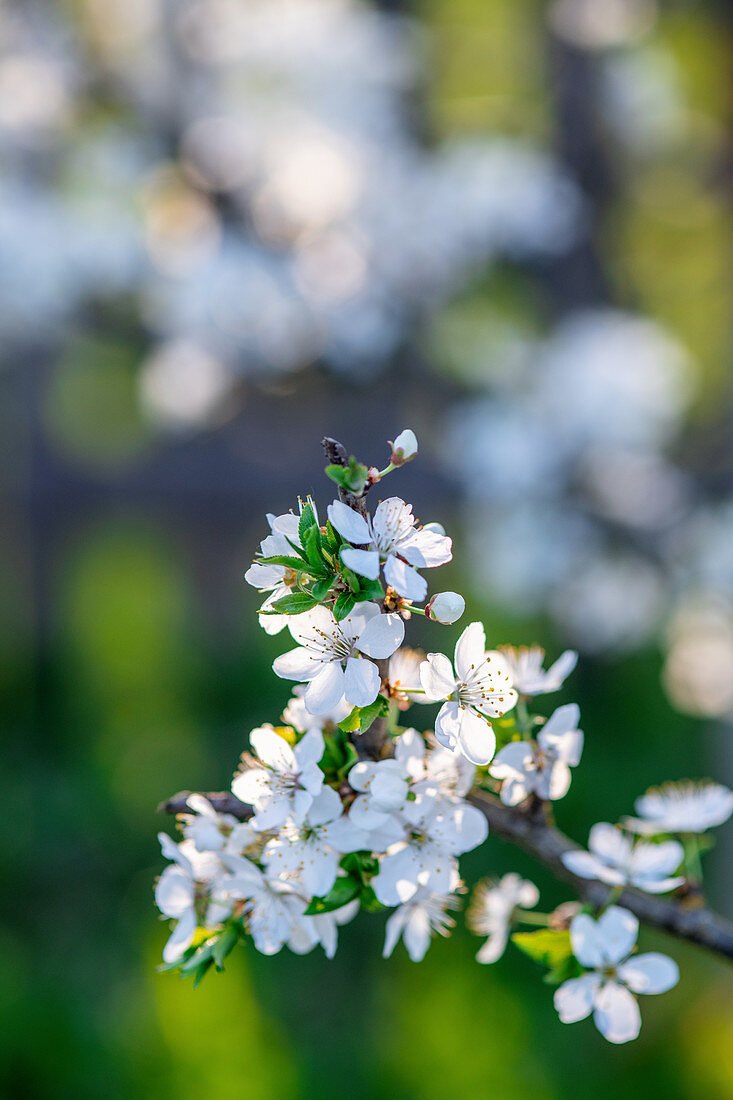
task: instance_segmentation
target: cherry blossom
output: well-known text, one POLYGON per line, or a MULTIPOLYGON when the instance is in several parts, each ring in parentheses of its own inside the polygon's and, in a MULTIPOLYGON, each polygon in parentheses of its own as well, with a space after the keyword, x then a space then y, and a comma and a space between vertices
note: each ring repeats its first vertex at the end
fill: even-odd
POLYGON ((241 822, 232 815, 217 812, 209 800, 199 794, 191 794, 187 800, 187 804, 195 813, 182 816, 182 829, 185 838, 192 841, 199 852, 214 852, 223 851, 238 853, 243 851, 256 841, 257 835, 250 822, 241 822))
POLYGON ((338 623, 331 611, 321 606, 299 615, 290 617, 289 630, 299 646, 277 658, 272 665, 275 673, 283 678, 308 682, 304 697, 306 708, 313 714, 322 714, 338 706, 344 699, 353 706, 363 707, 373 702, 379 692, 381 680, 376 664, 365 658, 384 659, 391 656, 401 643, 404 636, 404 624, 397 614, 381 614, 378 606, 372 603, 357 603, 349 615, 338 623))
POLYGON ((225 856, 224 861, 231 873, 227 876, 218 880, 213 891, 213 896, 220 905, 232 907, 237 900, 244 903, 243 910, 247 918, 247 927, 257 950, 266 955, 277 953, 289 938, 297 921, 301 918, 308 902, 297 890, 295 884, 263 871, 252 861, 236 856, 225 856))
POLYGON ((557 708, 537 735, 536 743, 528 741, 511 742, 501 749, 492 762, 489 771, 491 776, 502 781, 500 796, 505 805, 516 805, 532 793, 545 800, 558 800, 567 793, 571 780, 570 769, 579 763, 583 745, 583 732, 577 728, 580 715, 576 703, 557 708))
MULTIPOLYGON (((197 904, 197 887, 204 886, 209 888, 223 872, 221 861, 211 852, 199 852, 192 840, 186 840, 177 845, 166 833, 159 833, 159 839, 163 855, 173 861, 162 873, 156 885, 155 896, 156 903, 163 916, 177 920, 176 925, 163 950, 163 962, 170 963, 180 958, 192 942, 198 925, 197 904)), ((213 903, 207 906, 205 921, 207 927, 212 927, 228 916, 228 907, 213 903)))
POLYGON ((587 1018, 592 1012, 596 1026, 609 1042, 624 1043, 635 1039, 640 1032, 641 1018, 635 994, 661 994, 675 986, 680 978, 677 964, 667 956, 654 952, 632 956, 638 933, 638 920, 633 914, 618 906, 610 906, 597 921, 587 914, 580 914, 571 921, 570 932, 573 954, 588 972, 581 977, 570 979, 559 986, 554 995, 554 1004, 562 1023, 572 1023, 587 1018))
POLYGON ((507 663, 514 687, 520 695, 531 696, 549 693, 559 690, 567 677, 574 669, 577 663, 578 655, 576 651, 566 650, 546 671, 543 667, 545 652, 538 644, 527 647, 523 646, 517 648, 509 646, 497 647, 507 663))
POLYGON ((433 934, 448 936, 455 925, 455 920, 448 914, 448 910, 458 908, 458 898, 454 891, 460 887, 460 877, 455 870, 451 878, 451 892, 443 894, 432 892, 422 886, 410 900, 397 907, 387 921, 383 957, 386 958, 391 956, 398 941, 401 937, 410 958, 415 963, 423 959, 429 947, 433 934))
POLYGON ((356 825, 367 830, 379 828, 386 824, 392 815, 403 808, 409 791, 408 775, 399 758, 374 762, 359 761, 349 772, 348 781, 351 787, 359 793, 349 809, 349 819, 356 825))
POLYGON ((518 908, 532 909, 539 902, 539 891, 534 884, 515 873, 508 873, 497 882, 486 881, 476 886, 467 918, 468 925, 476 934, 489 937, 476 955, 478 962, 486 964, 495 962, 504 954, 515 913, 518 908))
POLYGON ((247 766, 234 778, 231 788, 233 794, 243 802, 252 805, 256 811, 251 823, 257 831, 277 828, 289 817, 296 823, 302 822, 314 799, 321 791, 323 784, 323 774, 317 764, 325 751, 322 733, 315 731, 309 732, 293 747, 270 726, 262 726, 250 732, 250 743, 258 759, 247 761, 247 766))
POLYGON ((631 885, 650 893, 665 893, 674 889, 685 881, 683 877, 670 877, 683 861, 684 852, 681 844, 674 839, 657 844, 633 839, 625 835, 619 827, 603 822, 592 826, 589 838, 589 851, 576 850, 562 854, 562 862, 574 874, 587 879, 596 879, 615 886, 631 885))
MULTIPOLYGON (((260 608, 258 616, 259 623, 268 634, 278 634, 288 623, 288 616, 270 613, 273 602, 291 593, 291 588, 285 581, 289 571, 286 566, 262 563, 256 560, 245 573, 245 580, 254 587, 269 594, 260 608)), ((292 513, 286 513, 279 516, 268 514, 267 519, 272 533, 259 544, 261 557, 294 556, 293 544, 300 547, 299 526, 300 517, 292 513)), ((315 509, 313 502, 309 499, 308 503, 315 509)))
POLYGON ((412 601, 422 601, 427 593, 427 581, 417 572, 417 568, 433 568, 444 564, 452 559, 452 541, 447 536, 417 525, 412 513, 412 507, 396 496, 379 503, 373 518, 365 518, 342 502, 336 501, 328 507, 328 516, 332 526, 353 546, 341 549, 341 560, 352 571, 371 580, 377 580, 382 563, 386 582, 401 596, 412 601))
POLYGON ((721 784, 712 782, 681 781, 667 783, 660 787, 651 789, 636 801, 635 808, 639 818, 626 818, 625 827, 639 833, 650 835, 664 833, 702 833, 727 821, 733 813, 733 791, 721 784))
POLYGON ((308 894, 321 897, 327 894, 336 880, 341 854, 372 848, 367 832, 358 828, 344 815, 341 799, 336 791, 329 787, 324 787, 320 794, 314 799, 302 822, 287 821, 276 836, 268 842, 264 850, 263 860, 271 876, 300 881, 308 894))
POLYGON ((379 872, 372 881, 372 886, 380 903, 391 906, 408 902, 421 886, 433 893, 449 893, 456 866, 454 857, 476 847, 484 841, 488 833, 486 818, 475 807, 424 794, 406 803, 401 815, 406 827, 405 837, 389 847, 380 860, 379 872))
POLYGON ((455 672, 448 657, 441 653, 429 653, 420 670, 421 680, 427 699, 431 701, 446 700, 436 719, 435 732, 437 740, 448 748, 462 752, 475 765, 487 765, 494 755, 496 739, 487 717, 500 717, 515 705, 517 698, 506 663, 498 653, 486 654, 485 633, 481 623, 474 622, 463 631, 455 646, 455 672))
POLYGON ((328 959, 334 958, 338 944, 338 927, 354 919, 360 908, 358 899, 336 910, 318 914, 300 916, 294 925, 286 944, 296 954, 306 954, 320 943, 328 959))

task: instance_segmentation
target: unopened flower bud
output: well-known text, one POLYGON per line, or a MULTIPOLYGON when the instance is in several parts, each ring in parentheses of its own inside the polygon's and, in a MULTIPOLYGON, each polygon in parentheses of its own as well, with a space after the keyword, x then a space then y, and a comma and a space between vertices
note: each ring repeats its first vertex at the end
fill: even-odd
POLYGON ((404 429, 391 444, 392 448, 391 462, 393 466, 399 466, 411 460, 418 452, 418 445, 416 437, 413 431, 409 429, 404 429))
POLYGON ((457 621, 462 615, 465 609, 465 600, 460 594, 450 591, 435 594, 426 607, 425 612, 427 617, 442 624, 448 625, 457 621))
POLYGON ((377 484, 381 480, 381 476, 379 470, 375 466, 369 467, 367 478, 367 484, 372 485, 377 484))

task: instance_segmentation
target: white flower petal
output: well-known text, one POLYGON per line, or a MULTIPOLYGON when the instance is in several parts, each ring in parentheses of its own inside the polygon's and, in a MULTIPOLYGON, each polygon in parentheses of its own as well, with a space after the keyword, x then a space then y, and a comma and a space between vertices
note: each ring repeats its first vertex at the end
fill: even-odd
POLYGON ((486 646, 484 626, 478 622, 474 622, 465 628, 457 641, 455 649, 455 666, 459 679, 465 682, 471 675, 472 671, 484 662, 486 646))
POLYGON ((577 1022, 588 1017, 592 1010, 595 996, 600 984, 599 980, 593 973, 577 978, 568 980, 558 987, 554 995, 554 1005, 562 1023, 572 1023, 577 1022))
POLYGON ((426 701, 436 701, 447 698, 456 690, 456 680, 450 660, 443 653, 429 653, 426 660, 420 664, 420 681, 426 696, 426 701))
POLYGON ((427 594, 427 581, 417 571, 413 566, 403 561, 394 554, 390 554, 385 562, 384 571, 386 581, 399 595, 408 600, 422 602, 427 594))
POLYGON ((280 773, 293 773, 297 770, 295 757, 292 749, 285 739, 276 733, 274 729, 266 727, 260 727, 250 732, 250 742, 253 749, 263 764, 280 773))
POLYGON ((192 907, 180 919, 176 927, 167 942, 163 950, 162 956, 165 963, 172 963, 182 956, 193 940, 197 925, 196 915, 192 907))
POLYGON ((639 924, 637 917, 628 910, 612 904, 597 921, 597 927, 602 938, 604 956, 607 963, 613 965, 626 958, 631 952, 637 940, 639 924))
POLYGON ((679 980, 679 968, 674 960, 660 953, 651 952, 632 957, 618 967, 618 977, 633 992, 639 994, 661 994, 675 986, 679 980))
POLYGON ((379 576, 380 560, 378 551, 349 548, 342 548, 341 553, 341 560, 348 568, 359 575, 375 581, 379 576))
POLYGON ((370 544, 372 540, 369 528, 364 518, 352 508, 340 501, 336 500, 327 509, 328 518, 332 525, 341 536, 349 542, 358 545, 370 544))
POLYGON ((469 708, 464 708, 461 715, 458 736, 458 744, 460 749, 469 761, 478 766, 483 766, 490 762, 494 754, 496 746, 496 739, 494 731, 488 721, 469 708))
POLYGON ((356 643, 360 652, 376 659, 385 659, 389 657, 399 648, 404 638, 404 622, 398 614, 381 614, 372 618, 358 636, 356 643))
POLYGON ((365 707, 375 700, 379 691, 381 681, 377 667, 372 661, 362 658, 351 657, 347 660, 344 681, 344 696, 353 706, 365 707))
POLYGON ((301 646, 297 647, 277 657, 273 663, 273 670, 279 677, 299 681, 308 681, 314 678, 324 666, 323 661, 315 658, 311 651, 301 646))
POLYGON ((641 1018, 638 1004, 629 990, 615 982, 607 982, 595 996, 594 1021, 598 1029, 608 1041, 615 1043, 623 1043, 633 1040, 638 1036, 641 1026, 641 1018))
POLYGON ((345 676, 340 664, 333 662, 321 666, 315 677, 309 683, 304 696, 306 708, 312 714, 321 714, 332 709, 338 705, 344 693, 346 682, 345 676))

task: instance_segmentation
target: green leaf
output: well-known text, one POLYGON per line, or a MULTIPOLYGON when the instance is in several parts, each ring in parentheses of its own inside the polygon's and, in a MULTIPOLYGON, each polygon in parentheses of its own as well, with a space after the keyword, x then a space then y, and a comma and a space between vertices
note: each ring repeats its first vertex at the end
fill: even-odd
POLYGON ((554 970, 572 958, 572 949, 569 931, 548 929, 538 929, 534 932, 521 932, 513 934, 511 938, 518 948, 537 962, 554 970))
POLYGON ((356 897, 360 890, 359 882, 348 876, 336 879, 333 887, 325 897, 312 899, 305 911, 305 915, 315 915, 336 910, 345 905, 356 897))
POLYGON ((218 937, 212 952, 212 958, 218 970, 223 970, 223 961, 231 952, 239 941, 239 932, 236 926, 229 924, 218 937))
POLYGON ((364 852, 353 852, 346 855, 340 860, 340 866, 349 873, 352 877, 357 878, 366 886, 367 879, 376 874, 379 868, 379 861, 372 853, 364 852))
POLYGON ((306 564, 302 558, 298 557, 283 555, 274 555, 264 558, 257 559, 257 563, 265 565, 279 565, 297 571, 303 571, 306 564))
POLYGON ((374 702, 363 708, 356 708, 339 724, 339 728, 347 732, 365 732, 377 718, 384 716, 388 713, 389 707, 388 701, 382 696, 378 695, 374 702))
POLYGON ((306 531, 304 542, 304 546, 309 563, 318 571, 323 573, 324 569, 324 561, 321 549, 321 544, 320 531, 317 526, 313 526, 306 531))
POLYGON ((359 590, 356 596, 356 600, 374 601, 383 598, 385 594, 383 586, 379 580, 370 580, 366 578, 359 578, 360 582, 359 590))
POLYGON ((346 617, 353 608, 356 602, 356 598, 352 592, 341 592, 334 603, 333 613, 337 621, 340 621, 346 617))
POLYGON ((381 910, 385 908, 377 898, 372 886, 367 886, 362 889, 360 896, 360 901, 361 905, 365 910, 373 912, 381 910))
POLYGON ((310 593, 304 592, 294 592, 275 601, 271 606, 271 611, 265 613, 291 614, 296 615, 311 609, 316 606, 318 602, 310 593))
POLYGON ((338 724, 340 729, 346 732, 353 732, 359 729, 359 720, 360 708, 355 707, 347 717, 338 724))
POLYGON ((333 581, 333 575, 325 578, 320 579, 313 584, 311 590, 311 594, 313 598, 320 602, 328 595, 333 581))
POLYGON ((581 976, 584 972, 582 967, 575 958, 571 955, 545 974, 542 979, 544 983, 551 985, 558 985, 572 978, 581 976))
POLYGON ((378 695, 374 702, 363 708, 360 707, 358 732, 363 732, 369 728, 376 719, 387 715, 389 708, 388 702, 383 696, 378 695))
POLYGON ((305 539, 307 531, 316 524, 316 517, 311 503, 308 500, 302 507, 299 523, 299 537, 301 545, 305 546, 305 539))
POLYGON ((360 495, 366 486, 368 475, 368 468, 356 461, 356 457, 351 455, 347 466, 330 465, 325 468, 326 475, 338 485, 350 491, 356 495, 360 495))

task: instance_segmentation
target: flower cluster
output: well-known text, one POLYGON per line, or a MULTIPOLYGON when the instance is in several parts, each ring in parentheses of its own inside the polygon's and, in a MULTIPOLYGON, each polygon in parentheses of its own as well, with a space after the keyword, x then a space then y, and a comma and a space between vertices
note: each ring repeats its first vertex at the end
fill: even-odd
MULTIPOLYGON (((383 470, 344 458, 326 469, 339 494, 320 517, 313 499, 301 501, 297 513, 267 517, 270 529, 245 579, 264 594, 259 621, 271 635, 287 629, 296 645, 273 660, 275 675, 296 682, 279 726, 265 724, 252 731, 229 794, 188 796, 179 817, 180 843, 161 833, 162 853, 171 861, 156 885, 156 901, 163 916, 176 922, 163 953, 164 965, 200 979, 246 937, 264 954, 310 951, 319 944, 330 959, 337 949, 338 929, 360 911, 388 911, 383 954, 390 956, 401 938, 412 961, 422 960, 434 935, 449 935, 464 891, 458 858, 487 840, 487 816, 479 807, 486 798, 501 813, 531 817, 567 794, 585 744, 577 703, 563 703, 547 715, 536 711, 541 697, 561 690, 578 657, 569 650, 547 667, 540 647, 488 647, 483 624, 471 621, 458 636, 452 660, 441 650, 425 653, 404 647, 405 623, 416 613, 436 623, 453 623, 464 611, 463 597, 451 591, 429 595, 423 572, 451 561, 451 540, 437 524, 420 525, 409 504, 394 496, 380 502, 370 517, 365 494, 418 453, 417 439, 408 428, 391 443, 390 461, 383 470), (401 723, 402 712, 417 705, 435 708, 429 730, 401 723)), ((568 901, 549 914, 538 912, 539 888, 515 873, 477 884, 467 914, 468 926, 485 940, 476 957, 482 965, 497 962, 510 942, 549 970, 545 980, 557 986, 554 1003, 563 1023, 592 1016, 603 1035, 615 1044, 635 1038, 641 1026, 636 994, 665 992, 679 980, 676 964, 660 954, 633 955, 639 921, 623 904, 625 887, 656 894, 700 888, 701 833, 733 814, 733 793, 719 784, 684 782, 650 791, 636 802, 637 817, 592 826, 587 852, 568 843, 560 859, 579 881, 595 878, 611 888, 602 911, 568 901)))

